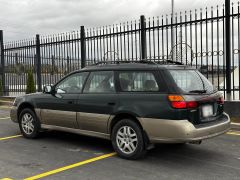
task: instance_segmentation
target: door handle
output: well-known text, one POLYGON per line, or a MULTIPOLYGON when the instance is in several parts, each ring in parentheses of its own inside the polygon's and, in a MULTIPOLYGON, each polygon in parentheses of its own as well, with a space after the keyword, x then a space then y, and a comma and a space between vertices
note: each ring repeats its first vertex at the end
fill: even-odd
POLYGON ((117 103, 114 102, 110 102, 107 104, 113 106, 117 103))

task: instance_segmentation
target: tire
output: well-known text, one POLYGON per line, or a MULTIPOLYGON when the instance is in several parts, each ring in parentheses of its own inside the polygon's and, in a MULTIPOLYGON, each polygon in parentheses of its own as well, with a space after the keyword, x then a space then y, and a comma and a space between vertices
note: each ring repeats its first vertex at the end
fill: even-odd
POLYGON ((21 110, 21 112, 19 118, 19 124, 20 130, 22 134, 25 138, 33 139, 38 137, 41 129, 40 123, 34 111, 28 108, 21 110))
POLYGON ((124 119, 116 123, 112 130, 111 138, 112 144, 114 149, 121 158, 133 160, 138 159, 144 156, 146 152, 146 151, 143 134, 141 127, 138 124, 133 121, 129 119, 124 119))

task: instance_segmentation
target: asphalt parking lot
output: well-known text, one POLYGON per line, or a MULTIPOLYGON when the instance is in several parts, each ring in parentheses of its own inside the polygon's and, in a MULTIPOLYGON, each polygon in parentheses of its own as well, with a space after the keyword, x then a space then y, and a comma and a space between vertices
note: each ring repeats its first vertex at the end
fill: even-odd
POLYGON ((77 179, 88 180, 97 180, 101 179, 106 180, 114 179, 125 180, 134 180, 185 179, 192 179, 196 180, 201 179, 225 179, 229 180, 233 179, 240 180, 240 131, 235 131, 209 140, 205 140, 201 145, 188 144, 184 145, 174 145, 162 144, 151 150, 144 159, 136 161, 123 160, 114 155, 110 142, 104 140, 61 132, 51 131, 43 133, 40 138, 33 140, 26 139, 21 136, 17 124, 12 123, 9 117, 9 109, 5 107, 0 107, 0 179, 14 179, 12 180, 25 179, 29 180, 38 179, 48 179, 59 180, 64 179, 73 180, 77 179))

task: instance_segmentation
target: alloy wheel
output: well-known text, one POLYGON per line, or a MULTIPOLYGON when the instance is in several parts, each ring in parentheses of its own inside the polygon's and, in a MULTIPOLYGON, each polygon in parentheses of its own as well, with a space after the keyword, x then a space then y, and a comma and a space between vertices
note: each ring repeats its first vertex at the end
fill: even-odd
POLYGON ((138 140, 136 132, 130 127, 128 126, 122 126, 117 132, 116 140, 118 148, 124 153, 126 154, 130 154, 134 152, 137 148, 138 144, 138 140))
POLYGON ((33 120, 34 120, 31 114, 27 113, 25 113, 22 117, 21 123, 22 127, 22 129, 24 132, 25 133, 28 135, 31 135, 34 131, 34 127, 33 120))

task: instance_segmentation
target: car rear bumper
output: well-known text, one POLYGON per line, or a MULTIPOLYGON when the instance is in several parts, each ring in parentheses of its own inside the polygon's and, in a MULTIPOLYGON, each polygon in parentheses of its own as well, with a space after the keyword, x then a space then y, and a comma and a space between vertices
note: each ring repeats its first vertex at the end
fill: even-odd
POLYGON ((17 106, 12 106, 10 112, 10 117, 13 122, 18 123, 17 112, 17 106))
POLYGON ((216 121, 195 126, 190 122, 187 120, 165 120, 159 119, 145 118, 141 118, 140 121, 143 127, 149 138, 151 143, 177 143, 192 142, 210 138, 220 135, 226 132, 230 129, 230 119, 229 117, 225 112, 222 117, 216 121))

